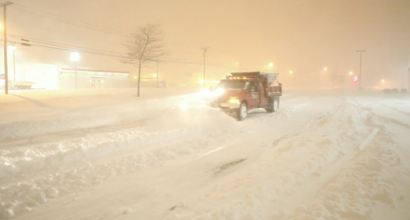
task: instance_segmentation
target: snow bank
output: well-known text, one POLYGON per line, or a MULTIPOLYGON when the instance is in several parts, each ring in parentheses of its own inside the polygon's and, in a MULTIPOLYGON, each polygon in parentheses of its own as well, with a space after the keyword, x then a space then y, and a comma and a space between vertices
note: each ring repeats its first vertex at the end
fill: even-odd
MULTIPOLYGON (((101 189, 110 189, 110 193, 124 198, 139 189, 129 191, 117 182, 136 181, 150 185, 149 176, 132 180, 133 175, 143 171, 159 173, 155 180, 155 195, 148 191, 144 191, 146 197, 124 201, 129 207, 111 204, 105 209, 121 211, 117 214, 133 219, 143 216, 154 220, 158 215, 165 219, 400 219, 405 219, 409 214, 410 154, 408 133, 410 129, 410 101, 404 97, 389 97, 366 95, 320 96, 308 93, 294 94, 282 98, 279 112, 267 114, 262 110, 254 110, 245 121, 239 122, 218 110, 206 107, 195 94, 134 101, 128 96, 115 96, 104 104, 97 101, 85 108, 79 104, 72 112, 46 107, 52 115, 50 119, 28 120, 3 124, 1 136, 4 145, 0 152, 0 218, 39 218, 44 203, 49 203, 52 209, 54 199, 78 198, 74 196, 93 189, 94 194, 102 195, 101 189), (182 187, 170 188, 169 178, 182 187), (60 118, 60 113, 69 120, 53 121, 60 118), (169 192, 178 196, 177 204, 169 192), (161 201, 161 205, 153 207, 154 201, 161 201)), ((72 217, 68 211, 59 210, 57 214, 72 217)), ((83 195, 84 203, 95 200, 83 195)), ((86 215, 95 217, 95 213, 87 213, 88 209, 84 208, 86 215)), ((49 212, 49 220, 58 217, 49 212)), ((52 101, 42 100, 52 106, 52 101)))

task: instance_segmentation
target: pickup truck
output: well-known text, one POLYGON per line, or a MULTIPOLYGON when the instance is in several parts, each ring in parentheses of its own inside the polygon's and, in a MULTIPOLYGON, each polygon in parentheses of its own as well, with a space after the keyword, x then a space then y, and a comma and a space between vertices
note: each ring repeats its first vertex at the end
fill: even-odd
POLYGON ((279 106, 280 101, 280 97, 282 94, 282 85, 276 79, 279 73, 249 72, 235 72, 227 75, 226 79, 221 80, 220 82, 212 91, 214 98, 211 102, 212 106, 221 108, 221 109, 229 114, 234 112, 238 121, 244 120, 247 116, 249 110, 257 108, 264 108, 269 113, 276 112, 279 106), (278 85, 274 85, 276 81, 278 85))

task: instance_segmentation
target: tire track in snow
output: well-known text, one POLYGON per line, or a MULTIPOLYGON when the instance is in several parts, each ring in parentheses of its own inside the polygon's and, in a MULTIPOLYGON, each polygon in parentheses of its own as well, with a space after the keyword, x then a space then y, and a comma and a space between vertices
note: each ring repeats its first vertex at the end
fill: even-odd
MULTIPOLYGON (((270 173, 267 169, 277 166, 277 159, 285 157, 282 155, 275 158, 268 157, 259 162, 257 167, 250 171, 246 170, 246 175, 242 175, 235 179, 231 179, 227 182, 217 184, 208 192, 203 196, 199 198, 205 206, 207 200, 210 203, 215 200, 220 199, 234 192, 241 193, 236 191, 244 187, 255 186, 260 186, 255 189, 256 193, 249 194, 250 197, 244 201, 239 202, 239 204, 228 204, 225 208, 221 208, 210 214, 203 215, 197 219, 201 219, 214 218, 220 217, 221 218, 228 218, 232 215, 243 216, 248 216, 252 213, 263 213, 256 210, 249 211, 249 207, 254 207, 263 206, 281 195, 279 195, 281 191, 285 191, 283 187, 290 184, 285 182, 291 181, 302 182, 304 177, 299 171, 295 170, 281 177, 269 177, 277 180, 269 182, 275 182, 275 187, 261 185, 257 180, 261 178, 260 174, 270 173), (258 198, 265 198, 258 201, 258 198), (302 176, 302 179, 298 178, 302 176)), ((288 141, 291 142, 296 138, 307 130, 309 130, 329 115, 332 110, 324 114, 318 118, 314 119, 314 122, 308 124, 305 128, 298 132, 295 132, 295 135, 291 135, 283 136, 280 141, 276 141, 270 146, 279 147, 283 145, 288 141)), ((278 149, 273 149, 273 152, 263 153, 267 155, 277 155, 278 149)), ((256 219, 267 219, 260 216, 255 215, 251 216, 256 219)), ((186 219, 191 219, 191 217, 187 217, 186 219)), ((261 182, 267 182, 265 180, 261 182)))
MULTIPOLYGON (((365 111, 368 111, 375 116, 376 116, 381 120, 383 120, 383 122, 391 123, 399 125, 408 129, 410 129, 410 124, 400 121, 391 117, 382 116, 382 115, 376 113, 374 109, 367 107, 365 107, 359 102, 354 99, 351 99, 352 102, 359 107, 365 111)), ((403 112, 396 110, 398 109, 393 108, 381 103, 378 103, 379 105, 384 107, 385 108, 398 112, 403 115, 406 116, 410 116, 410 114, 408 113, 403 112)))
POLYGON ((208 192, 206 197, 200 197, 204 201, 212 201, 229 194, 229 192, 239 193, 240 188, 252 186, 253 190, 242 200, 224 206, 208 214, 204 214, 195 219, 233 218, 231 216, 245 216, 249 219, 266 219, 270 218, 281 219, 286 219, 303 212, 307 208, 303 205, 303 201, 308 202, 316 196, 314 192, 307 193, 296 189, 305 188, 318 191, 330 181, 338 176, 360 152, 359 148, 368 134, 374 132, 374 127, 370 127, 364 130, 359 129, 355 131, 355 127, 359 128, 362 126, 354 126, 366 120, 368 114, 364 113, 360 114, 361 110, 352 106, 336 106, 336 107, 307 126, 307 130, 296 136, 284 138, 275 145, 279 147, 268 155, 276 155, 273 159, 269 157, 262 159, 258 166, 237 178, 225 183, 217 185, 208 192), (339 134, 328 134, 325 129, 334 130, 330 127, 338 127, 339 134), (292 212, 284 212, 280 209, 289 210, 295 210, 292 212), (270 214, 266 214, 266 210, 272 210, 270 214), (290 201, 300 201, 294 204, 290 201), (299 156, 295 158, 296 151, 299 156), (342 138, 348 134, 347 138, 342 138), (270 174, 267 179, 266 174, 270 174), (348 138, 353 136, 357 138, 348 138))
MULTIPOLYGON (((409 203, 410 198, 403 197, 397 187, 397 184, 390 179, 402 179, 410 183, 409 175, 410 171, 408 167, 401 166, 400 158, 397 154, 394 149, 393 141, 387 129, 383 124, 383 117, 375 116, 370 109, 366 110, 368 114, 363 123, 374 130, 369 135, 359 146, 360 152, 355 156, 350 164, 342 169, 340 173, 325 185, 312 202, 308 206, 304 206, 297 210, 288 219, 330 219, 328 218, 361 220, 362 219, 374 219, 377 215, 371 211, 377 204, 395 208, 401 208, 400 213, 402 217, 409 216, 408 206, 402 204, 409 203)), ((393 209, 390 209, 390 212, 397 212, 393 209)), ((391 217, 391 213, 387 216, 382 218, 391 217)))
POLYGON ((12 217, 29 211, 35 207, 45 203, 50 199, 55 198, 68 193, 73 193, 83 191, 93 186, 120 175, 132 173, 148 167, 158 166, 169 160, 174 160, 183 157, 208 152, 218 144, 228 142, 234 137, 238 136, 237 130, 216 130, 204 136, 183 139, 179 141, 151 148, 125 156, 120 156, 112 158, 108 161, 103 160, 99 162, 90 163, 86 162, 81 166, 63 171, 55 172, 48 172, 37 178, 25 181, 23 183, 17 182, 8 186, 4 186, 0 188, 1 201, 0 208, 0 213, 6 213, 3 217, 11 216, 12 217))

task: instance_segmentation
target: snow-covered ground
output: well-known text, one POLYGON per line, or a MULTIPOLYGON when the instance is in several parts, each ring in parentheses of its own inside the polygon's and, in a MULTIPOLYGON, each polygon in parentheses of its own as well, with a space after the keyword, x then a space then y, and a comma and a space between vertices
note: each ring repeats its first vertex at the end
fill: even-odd
POLYGON ((245 121, 240 122, 216 109, 208 108, 194 90, 168 89, 143 89, 141 98, 135 97, 136 90, 56 91, 32 91, 14 92, 10 95, 0 95, 0 219, 137 219, 323 219, 410 219, 410 95, 387 95, 377 92, 339 91, 284 91, 279 111, 269 114, 262 110, 254 110, 245 121))

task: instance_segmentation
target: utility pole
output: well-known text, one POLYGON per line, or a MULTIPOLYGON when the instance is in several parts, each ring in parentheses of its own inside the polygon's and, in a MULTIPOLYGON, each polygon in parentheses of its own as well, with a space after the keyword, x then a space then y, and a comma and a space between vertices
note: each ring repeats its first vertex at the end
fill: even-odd
POLYGON ((205 64, 206 64, 205 62, 205 58, 207 50, 209 47, 208 47, 201 48, 204 50, 203 61, 203 87, 204 89, 206 85, 205 84, 206 80, 205 71, 205 64))
POLYGON ((70 54, 70 58, 72 62, 73 61, 75 65, 75 89, 77 89, 77 60, 78 62, 80 58, 80 54, 77 52, 73 52, 70 54))
POLYGON ((75 89, 78 89, 77 84, 77 65, 75 62, 75 89))
POLYGON ((5 76, 5 94, 8 94, 8 76, 7 59, 7 39, 6 18, 6 7, 9 5, 14 4, 10 2, 5 2, 7 3, 2 3, 1 2, 0 7, 4 7, 3 19, 4 25, 3 23, 4 29, 4 58, 5 76))
POLYGON ((159 78, 158 65, 159 60, 157 56, 157 63, 156 61, 157 66, 157 70, 156 79, 157 88, 159 88, 159 84, 158 80, 159 78))
POLYGON ((362 89, 361 84, 362 79, 361 76, 361 71, 362 57, 362 52, 364 52, 367 50, 357 50, 355 51, 360 53, 360 65, 359 76, 359 80, 358 78, 359 82, 359 90, 360 90, 362 89))
POLYGON ((409 71, 408 80, 408 90, 410 93, 410 68, 407 70, 409 71))
POLYGON ((15 60, 15 54, 16 46, 11 46, 11 47, 13 54, 13 81, 16 81, 16 75, 15 60))

